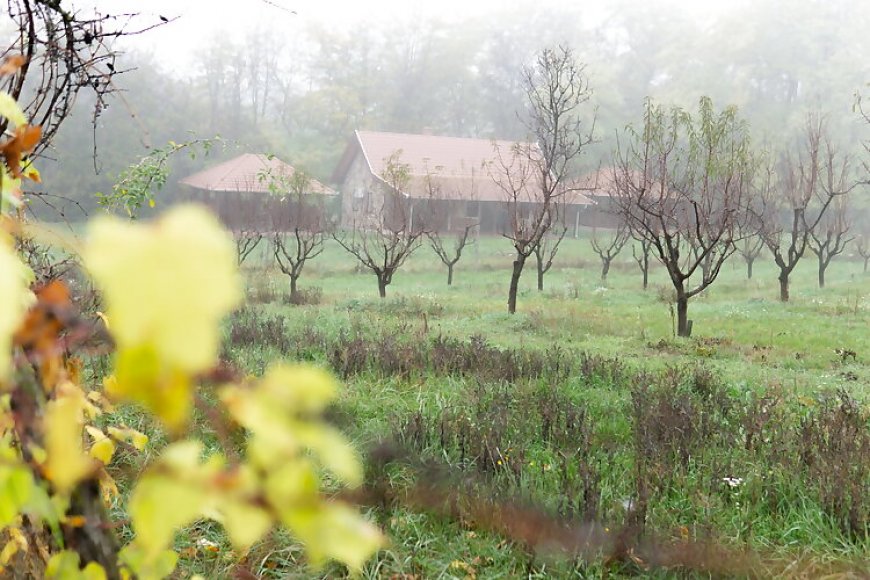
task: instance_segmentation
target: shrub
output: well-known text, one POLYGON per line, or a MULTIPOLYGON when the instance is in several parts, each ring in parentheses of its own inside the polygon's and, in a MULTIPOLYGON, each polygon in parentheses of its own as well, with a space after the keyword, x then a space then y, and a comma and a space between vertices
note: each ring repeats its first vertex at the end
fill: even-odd
POLYGON ((309 287, 298 289, 295 294, 285 294, 282 299, 284 304, 300 306, 303 305, 318 305, 321 303, 323 295, 323 291, 321 287, 309 287))

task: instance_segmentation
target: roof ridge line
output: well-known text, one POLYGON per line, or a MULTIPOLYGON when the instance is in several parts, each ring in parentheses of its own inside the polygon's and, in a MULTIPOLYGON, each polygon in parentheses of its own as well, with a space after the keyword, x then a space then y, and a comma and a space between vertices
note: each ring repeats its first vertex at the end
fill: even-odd
POLYGON ((372 175, 376 175, 372 164, 367 151, 363 142, 360 136, 361 131, 357 129, 354 130, 355 136, 359 145, 365 161, 369 169, 369 171, 372 175))

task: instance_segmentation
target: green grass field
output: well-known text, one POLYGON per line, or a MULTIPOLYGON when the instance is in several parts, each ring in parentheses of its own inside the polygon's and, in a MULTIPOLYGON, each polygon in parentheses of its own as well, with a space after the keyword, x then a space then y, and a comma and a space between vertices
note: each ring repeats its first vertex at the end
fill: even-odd
MULTIPOLYGON (((695 332, 691 339, 674 339, 663 270, 657 267, 645 292, 629 249, 619 256, 605 285, 600 279, 600 263, 586 240, 566 239, 541 292, 536 290, 533 262, 523 275, 517 315, 507 315, 506 298, 511 258, 508 241, 492 237, 469 249, 457 266, 453 287, 446 287, 446 271, 425 244, 397 274, 382 301, 373 274, 357 271, 353 259, 334 244, 306 267, 299 285, 320 299, 317 304, 298 306, 288 304, 289 281, 268 262, 265 248, 244 265, 249 304, 228 322, 223 358, 255 375, 276 357, 330 366, 345 382, 341 400, 329 414, 367 456, 367 490, 357 497, 390 537, 391 545, 366 567, 366 578, 725 577, 860 577, 870 574, 870 364, 870 275, 844 256, 831 265, 825 290, 815 286, 815 257, 809 254, 793 276, 792 303, 779 303, 775 269, 761 257, 749 282, 740 256, 733 257, 713 286, 689 304, 695 332), (576 530, 588 531, 585 542, 577 542, 576 530)), ((184 574, 229 577, 237 560, 252 574, 268 577, 335 577, 343 570, 306 568, 302 548, 286 535, 276 534, 244 555, 232 553, 217 524, 204 523, 187 530, 178 542, 184 574)))
MULTIPOLYGON (((479 333, 496 345, 542 347, 553 344, 654 364, 668 362, 685 362, 702 357, 733 380, 780 384, 810 392, 843 385, 862 397, 867 393, 842 377, 850 372, 861 374, 859 385, 868 381, 865 364, 844 365, 835 350, 841 347, 858 353, 859 363, 870 355, 870 276, 862 273, 860 264, 843 256, 830 266, 826 289, 817 288, 815 256, 808 254, 793 275, 791 303, 779 303, 775 265, 759 257, 752 280, 746 280, 745 265, 739 256, 732 257, 713 286, 690 303, 690 317, 696 322, 692 341, 674 341, 669 307, 662 299, 671 288, 662 267, 654 269, 647 292, 640 289, 640 274, 628 248, 618 256, 605 284, 601 283, 599 261, 586 240, 566 239, 550 273, 545 276, 545 291, 536 291, 534 264, 529 261, 521 282, 518 315, 507 315, 506 304, 511 255, 508 241, 486 237, 459 262, 453 287, 446 286, 446 271, 428 247, 422 246, 395 276, 385 301, 378 300, 376 280, 368 271, 357 273, 353 259, 334 244, 307 267, 299 285, 321 287, 323 302, 316 307, 284 308, 290 323, 297 320, 332 328, 360 322, 374 325, 402 322, 412 331, 421 331, 426 313, 428 334, 443 334, 463 338, 479 333)), ((286 293, 287 280, 261 256, 246 267, 251 291, 286 293)), ((282 307, 272 303, 265 308, 275 312, 282 307)))

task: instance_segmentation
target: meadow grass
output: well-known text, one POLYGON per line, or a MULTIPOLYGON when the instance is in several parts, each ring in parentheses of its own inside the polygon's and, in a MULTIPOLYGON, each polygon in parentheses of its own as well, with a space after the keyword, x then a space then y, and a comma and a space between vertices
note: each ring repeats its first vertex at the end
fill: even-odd
MULTIPOLYGON (((376 280, 334 243, 304 270, 300 283, 317 304, 289 305, 289 280, 270 264, 265 246, 244 265, 248 301, 228 323, 222 357, 246 372, 259 375, 273 359, 303 360, 332 368, 345 382, 341 398, 328 415, 367 456, 367 488, 384 492, 361 501, 390 538, 390 546, 366 567, 365 578, 705 577, 731 574, 707 563, 692 567, 662 564, 647 543, 698 542, 761 554, 753 575, 785 577, 844 573, 869 574, 870 540, 866 518, 870 503, 870 278, 855 260, 840 259, 830 266, 827 289, 816 288, 814 256, 807 256, 793 276, 792 303, 779 303, 775 269, 762 255, 749 282, 739 256, 732 257, 714 286, 689 304, 695 330, 692 339, 674 338, 665 272, 655 267, 646 292, 628 251, 618 257, 605 284, 600 279, 600 265, 587 240, 566 239, 541 293, 535 289, 534 263, 529 263, 521 281, 518 314, 508 316, 506 302, 511 253, 506 239, 481 239, 457 265, 453 287, 446 287, 446 271, 425 244, 395 276, 384 300, 378 298, 376 280), (594 522, 602 535, 630 532, 638 551, 607 561, 603 555, 580 558, 521 540, 516 529, 490 525, 475 502, 486 502, 494 513, 506 506, 528 506, 555 521, 594 522), (420 485, 432 485, 434 494, 460 489, 468 506, 445 511, 443 504, 411 499, 420 485), (379 447, 398 451, 396 460, 377 460, 379 447)), ((228 577, 238 561, 250 572, 263 577, 333 577, 345 573, 335 566, 316 571, 305 566, 303 549, 286 533, 276 532, 245 555, 233 553, 218 525, 204 522, 185 530, 178 540, 183 574, 228 577)), ((159 447, 160 433, 134 413, 126 420, 154 434, 159 447)), ((197 423, 212 446, 218 445, 203 422, 197 423)))
MULTIPOLYGON (((266 247, 245 266, 250 310, 258 327, 271 320, 279 329, 225 347, 225 355, 247 371, 259 374, 274 357, 306 360, 339 369, 338 357, 365 347, 359 368, 346 374, 343 394, 331 417, 365 451, 387 439, 407 445, 417 455, 447 467, 450 482, 483 497, 525 501, 548 514, 624 525, 637 515, 627 506, 645 492, 645 530, 667 538, 709 541, 761 551, 772 563, 759 576, 812 576, 845 567, 866 574, 870 548, 867 532, 848 531, 836 515, 833 485, 818 469, 844 476, 844 463, 861 462, 856 503, 870 505, 867 448, 822 468, 811 468, 794 457, 830 455, 828 447, 807 443, 813 432, 836 438, 838 397, 852 398, 862 411, 858 433, 866 438, 870 371, 870 277, 845 256, 830 266, 826 289, 816 287, 815 257, 809 254, 793 274, 791 303, 779 303, 775 267, 762 255, 750 281, 738 256, 732 257, 713 286, 689 304, 696 331, 691 339, 675 339, 667 297, 671 294, 662 268, 654 268, 647 291, 640 289, 640 274, 627 251, 617 258, 605 283, 600 278, 600 263, 586 240, 566 239, 542 292, 536 291, 534 265, 530 262, 521 282, 518 314, 508 316, 506 304, 511 252, 506 240, 485 237, 457 265, 453 287, 446 286, 446 270, 424 244, 395 276, 384 300, 377 298, 376 278, 334 244, 305 268, 300 287, 316 288, 317 304, 297 306, 287 304, 288 280, 270 264, 266 247), (556 376, 548 371, 510 381, 491 381, 472 372, 440 372, 427 365, 433 340, 482 341, 486 348, 550 354, 555 350, 603 357, 625 371, 618 380, 582 372, 556 376), (540 429, 547 415, 561 417, 562 440, 545 440, 540 429), (698 371, 715 378, 714 395, 694 391, 698 371), (648 393, 629 377, 634 373, 656 373, 655 385, 648 393), (762 443, 752 450, 747 440, 757 422, 762 443), (639 477, 652 482, 653 490, 638 491, 639 477), (722 481, 732 476, 742 481, 734 488, 722 481), (639 423, 650 425, 638 443, 639 423), (694 432, 680 440, 673 433, 694 432)), ((391 545, 365 571, 367 577, 420 578, 486 578, 704 575, 710 571, 646 566, 643 562, 584 560, 534 549, 484 525, 399 501, 371 512, 391 538, 391 545)), ((246 566, 262 576, 332 576, 341 570, 306 570, 300 547, 280 533, 246 556, 246 566)), ((411 488, 428 474, 400 464, 369 478, 396 489, 411 488)), ((220 563, 194 559, 187 564, 200 571, 221 570, 220 563)))
MULTIPOLYGON (((446 271, 428 247, 422 246, 396 275, 385 300, 378 299, 375 277, 367 271, 357 271, 355 261, 334 244, 305 270, 300 285, 322 287, 322 302, 315 307, 291 308, 274 302, 264 305, 268 311, 285 313, 289 324, 314 324, 329 331, 355 324, 386 325, 400 323, 418 331, 466 338, 479 333, 498 346, 546 346, 552 344, 651 363, 691 361, 701 357, 736 381, 775 382, 809 392, 819 388, 842 386, 866 397, 866 361, 870 351, 870 275, 862 274, 859 262, 846 259, 832 262, 826 288, 818 289, 815 276, 815 256, 807 255, 793 275, 791 303, 778 301, 775 265, 763 255, 756 264, 753 280, 746 280, 745 267, 738 255, 730 259, 716 283, 690 303, 689 315, 695 322, 693 340, 675 340, 669 307, 662 298, 671 290, 663 268, 654 268, 647 291, 640 290, 640 274, 627 249, 617 259, 605 284, 600 279, 600 265, 587 240, 566 239, 551 272, 546 275, 544 292, 536 291, 534 265, 530 261, 521 281, 518 314, 507 315, 507 287, 511 258, 509 242, 498 238, 483 238, 459 263, 453 287, 446 286, 446 271), (836 349, 854 350, 858 360, 843 360, 836 349), (850 372, 857 374, 861 380, 850 380, 850 372)), ((287 281, 266 259, 265 251, 246 267, 251 288, 266 286, 278 296, 287 292, 287 281)))

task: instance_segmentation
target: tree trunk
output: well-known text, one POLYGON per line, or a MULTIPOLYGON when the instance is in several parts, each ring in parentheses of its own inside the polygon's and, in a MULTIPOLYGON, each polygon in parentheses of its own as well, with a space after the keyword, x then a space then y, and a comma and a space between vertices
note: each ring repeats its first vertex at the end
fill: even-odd
POLYGON ((447 286, 452 286, 453 276, 453 270, 454 266, 453 264, 447 264, 448 272, 447 286))
POLYGON ((298 275, 291 274, 290 279, 290 297, 291 303, 295 303, 295 300, 297 296, 297 283, 298 275))
POLYGON ((781 272, 779 276, 780 290, 780 300, 783 302, 789 302, 789 274, 786 272, 781 272))
POLYGON ((536 254, 537 270, 537 285, 538 291, 543 291, 544 287, 544 272, 542 258, 536 254))
POLYGON ((644 268, 643 268, 642 272, 643 276, 643 290, 647 290, 648 286, 648 266, 644 268))
POLYGON ((863 272, 866 273, 868 272, 868 263, 870 263, 870 257, 866 258, 864 260, 863 272))
POLYGON ((747 260, 747 276, 749 280, 751 280, 753 275, 753 268, 754 260, 747 260))
POLYGON ((678 293, 677 302, 677 334, 681 337, 690 337, 692 330, 692 321, 688 320, 688 299, 683 293, 678 293))
POLYGON ((606 282, 606 279, 609 272, 610 266, 610 260, 602 260, 602 271, 601 278, 602 282, 606 282))
POLYGON ((98 523, 110 521, 102 500, 98 483, 92 479, 79 484, 71 496, 68 513, 84 516, 85 524, 79 527, 64 527, 64 538, 67 548, 73 550, 79 554, 83 565, 94 562, 102 566, 106 573, 108 578, 121 578, 117 565, 117 555, 120 550, 118 540, 111 528, 102 527, 98 523))
POLYGON ((508 304, 508 312, 513 315, 516 311, 517 296, 519 280, 523 270, 525 258, 518 257, 513 263, 513 267, 509 289, 508 304))
POLYGON ((378 275, 378 285, 379 297, 382 299, 386 297, 386 291, 387 283, 385 277, 382 275, 378 275))
POLYGON ((818 270, 818 280, 819 288, 825 288, 825 274, 827 265, 820 260, 818 270))

